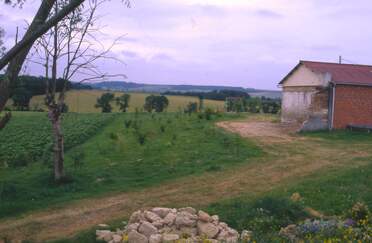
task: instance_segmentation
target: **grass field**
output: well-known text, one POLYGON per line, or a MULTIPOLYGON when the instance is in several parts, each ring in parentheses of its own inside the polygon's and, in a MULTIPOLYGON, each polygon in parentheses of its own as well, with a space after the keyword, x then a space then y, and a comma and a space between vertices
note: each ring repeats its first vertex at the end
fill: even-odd
MULTIPOLYGON (((67 95, 66 102, 69 107, 69 112, 100 112, 100 110, 94 107, 96 103, 97 98, 101 96, 105 91, 93 90, 74 90, 68 92, 67 95)), ((182 110, 186 107, 189 102, 198 102, 198 99, 194 97, 182 96, 167 96, 169 100, 169 106, 167 111, 174 112, 182 110)), ((130 93, 131 97, 129 107, 129 111, 133 112, 137 109, 142 111, 146 96, 151 95, 147 93, 130 93)), ((224 101, 204 100, 205 107, 209 107, 216 110, 224 110, 224 101)), ((32 98, 30 106, 32 108, 36 106, 39 107, 43 107, 43 102, 44 96, 36 96, 32 98)), ((116 105, 114 101, 112 104, 113 108, 113 111, 118 111, 118 107, 116 105)), ((116 96, 120 96, 121 92, 112 92, 116 96)))
MULTIPOLYGON (((0 173, 0 218, 18 215, 31 210, 43 208, 77 199, 96 196, 117 191, 125 192, 158 184, 167 180, 190 175, 198 175, 208 171, 222 171, 226 168, 241 163, 248 163, 251 159, 262 154, 257 146, 234 135, 226 133, 214 127, 213 122, 180 113, 149 114, 145 113, 116 114, 113 121, 82 145, 76 146, 81 139, 68 134, 74 134, 84 126, 84 122, 89 121, 88 126, 97 120, 97 115, 85 114, 74 114, 66 117, 65 129, 67 137, 66 145, 71 148, 66 154, 66 166, 67 174, 71 176, 72 182, 62 185, 55 185, 51 177, 50 165, 40 162, 31 164, 25 167, 15 168, 1 168, 0 173), (79 165, 74 164, 77 158, 79 165), (69 124, 74 119, 75 123, 69 124)), ((44 146, 35 143, 45 143, 45 128, 39 125, 45 123, 45 113, 24 113, 17 115, 7 129, 3 131, 8 136, 2 137, 0 149, 6 149, 0 153, 7 152, 7 147, 14 149, 20 149, 24 146, 17 143, 19 136, 14 138, 11 134, 21 134, 26 144, 32 143, 33 153, 40 154, 44 146), (38 132, 41 127, 42 132, 38 132)))

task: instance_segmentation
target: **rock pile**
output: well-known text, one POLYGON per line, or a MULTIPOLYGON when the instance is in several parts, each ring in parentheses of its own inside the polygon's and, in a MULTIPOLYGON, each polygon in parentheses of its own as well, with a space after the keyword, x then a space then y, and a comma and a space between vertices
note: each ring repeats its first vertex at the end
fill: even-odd
MULTIPOLYGON (((239 241, 239 233, 235 230, 231 228, 225 223, 220 221, 217 215, 211 216, 207 213, 202 211, 197 211, 191 207, 176 209, 156 207, 145 211, 137 211, 132 214, 126 227, 122 230, 118 229, 115 233, 108 230, 96 230, 97 239, 112 243, 124 242, 135 243, 151 243, 176 242, 203 242, 214 243, 219 242, 234 243, 239 241)), ((246 237, 247 232, 245 232, 245 237, 246 237)))

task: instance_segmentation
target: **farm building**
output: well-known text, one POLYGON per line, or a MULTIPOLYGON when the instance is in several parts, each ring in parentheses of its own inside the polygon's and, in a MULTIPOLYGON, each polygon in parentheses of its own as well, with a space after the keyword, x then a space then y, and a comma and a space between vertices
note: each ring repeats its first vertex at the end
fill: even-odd
POLYGON ((282 103, 282 122, 297 122, 302 123, 303 130, 336 129, 340 129, 345 128, 350 125, 372 126, 372 66, 364 65, 342 64, 305 61, 300 61, 279 84, 282 88, 283 92, 282 103))

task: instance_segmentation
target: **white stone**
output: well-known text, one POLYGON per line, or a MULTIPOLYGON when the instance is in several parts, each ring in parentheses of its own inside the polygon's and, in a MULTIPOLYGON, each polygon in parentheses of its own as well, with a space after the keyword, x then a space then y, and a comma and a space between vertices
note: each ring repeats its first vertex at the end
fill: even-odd
POLYGON ((212 219, 209 214, 201 210, 199 210, 198 215, 198 219, 204 222, 208 222, 212 221, 212 219))
POLYGON ((197 228, 195 227, 182 227, 179 229, 179 233, 182 235, 186 235, 190 237, 196 236, 198 233, 197 228))
POLYGON ((130 225, 132 223, 137 223, 142 222, 140 221, 144 219, 144 217, 141 211, 140 210, 135 212, 131 215, 131 216, 129 220, 130 225))
POLYGON ((131 231, 128 235, 128 242, 131 243, 148 243, 148 239, 145 235, 141 234, 136 231, 131 231))
POLYGON ((167 214, 163 221, 164 221, 164 223, 170 226, 173 224, 174 224, 174 222, 176 218, 177 215, 175 213, 171 212, 167 214))
POLYGON ((158 232, 157 228, 150 223, 148 222, 144 222, 139 226, 138 231, 138 232, 146 236, 146 237, 150 237, 152 234, 156 234, 158 232))
POLYGON ((215 238, 219 232, 219 230, 217 226, 211 223, 208 223, 198 222, 197 226, 199 235, 206 236, 209 238, 215 238))
POLYGON ((191 207, 184 207, 186 208, 181 208, 177 211, 182 212, 187 212, 191 214, 195 214, 194 215, 198 212, 193 208, 191 207))
POLYGON ((137 231, 140 224, 138 223, 135 223, 127 225, 126 230, 126 232, 129 232, 133 230, 137 231))
POLYGON ((158 215, 150 211, 145 211, 144 214, 145 218, 150 222, 160 221, 161 219, 158 215))
POLYGON ((153 234, 155 235, 151 235, 149 239, 149 243, 161 243, 162 241, 162 235, 160 234, 153 234))
POLYGON ((159 220, 152 223, 157 229, 158 229, 162 228, 164 225, 164 221, 163 220, 159 220))
POLYGON ((163 218, 172 210, 169 208, 156 207, 151 210, 151 211, 157 214, 159 217, 163 218))
POLYGON ((98 224, 98 227, 103 228, 109 228, 109 225, 105 224, 98 224))
POLYGON ((210 218, 212 218, 212 220, 216 225, 219 224, 219 216, 218 215, 214 215, 210 218))
POLYGON ((197 215, 193 215, 185 211, 182 211, 177 214, 175 221, 175 225, 179 228, 183 226, 192 227, 196 226, 197 215))
POLYGON ((112 238, 112 241, 115 243, 120 243, 122 240, 122 236, 115 234, 114 234, 112 238))
POLYGON ((113 234, 110 230, 96 230, 96 234, 97 240, 102 240, 108 242, 112 240, 113 234))
POLYGON ((175 241, 179 239, 179 236, 176 234, 164 234, 163 237, 163 239, 162 239, 164 243, 171 242, 175 241))

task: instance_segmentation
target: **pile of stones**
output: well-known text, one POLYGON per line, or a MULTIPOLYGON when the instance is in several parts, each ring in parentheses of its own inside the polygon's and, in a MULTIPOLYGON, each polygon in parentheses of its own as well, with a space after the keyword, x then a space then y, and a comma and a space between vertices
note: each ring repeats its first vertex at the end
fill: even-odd
MULTIPOLYGON (((96 230, 97 240, 102 240, 111 243, 125 242, 134 243, 146 243, 181 242, 202 242, 215 243, 219 242, 234 243, 242 240, 238 232, 230 227, 225 223, 219 221, 219 217, 216 215, 211 216, 207 213, 200 210, 198 212, 193 208, 189 207, 177 209, 156 207, 145 211, 137 211, 132 214, 127 225, 124 229, 118 229, 114 232, 107 230, 96 230)), ((250 237, 250 232, 244 231, 241 236, 246 240, 250 237)))

